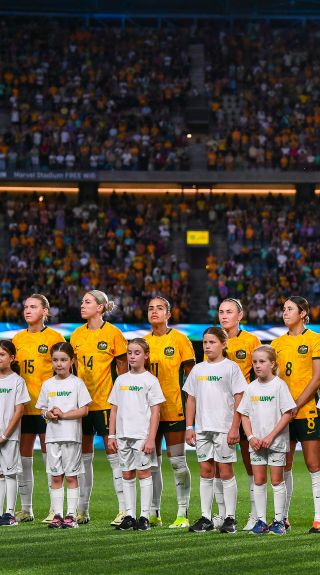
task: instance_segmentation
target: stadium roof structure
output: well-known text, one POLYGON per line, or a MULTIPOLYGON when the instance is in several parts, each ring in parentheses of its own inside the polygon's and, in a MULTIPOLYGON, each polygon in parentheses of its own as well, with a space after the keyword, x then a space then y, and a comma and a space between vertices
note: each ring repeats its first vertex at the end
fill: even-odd
POLYGON ((287 19, 298 18, 308 18, 320 16, 320 0, 177 0, 48 0, 0 0, 0 12, 10 14, 47 13, 65 15, 70 14, 87 15, 104 18, 148 18, 152 17, 201 18, 283 18, 287 19))

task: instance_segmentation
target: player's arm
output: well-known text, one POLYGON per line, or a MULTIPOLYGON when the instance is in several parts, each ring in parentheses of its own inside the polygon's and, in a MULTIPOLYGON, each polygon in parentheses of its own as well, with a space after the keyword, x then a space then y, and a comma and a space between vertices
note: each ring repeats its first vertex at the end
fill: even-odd
POLYGON ((109 421, 109 429, 108 444, 108 448, 110 452, 115 453, 117 452, 116 431, 116 423, 117 411, 118 407, 117 406, 113 404, 111 408, 110 416, 109 421))
POLYGON ((241 415, 237 410, 238 407, 241 401, 243 394, 243 392, 239 393, 234 394, 234 413, 232 423, 230 429, 228 433, 227 440, 228 444, 233 445, 239 442, 240 440, 239 430, 241 419, 241 415))
POLYGON ((155 447, 155 439, 157 432, 159 424, 160 418, 160 404, 157 404, 150 407, 151 412, 150 425, 149 434, 144 446, 143 451, 147 454, 151 454, 155 447))
POLYGON ((120 375, 121 375, 128 372, 128 365, 127 354, 125 353, 116 357, 116 362, 117 374, 120 375))
POLYGON ((189 360, 185 362, 184 362, 183 366, 185 377, 188 377, 192 369, 196 364, 195 360, 189 360))
POLYGON ((186 442, 191 446, 195 446, 196 440, 196 435, 193 426, 195 418, 196 410, 196 400, 194 396, 188 394, 187 398, 186 409, 186 442))
POLYGON ((4 443, 10 438, 12 434, 15 430, 19 423, 23 415, 24 411, 24 404, 20 404, 15 406, 14 413, 6 429, 2 435, 0 435, 0 444, 4 443))
POLYGON ((59 408, 57 407, 53 407, 52 410, 52 414, 58 416, 58 419, 63 420, 67 420, 80 419, 85 416, 88 415, 88 405, 84 405, 84 406, 64 412, 59 408))
POLYGON ((250 420, 248 416, 243 414, 242 413, 241 419, 243 428, 247 438, 251 437, 250 441, 249 442, 251 446, 254 451, 258 451, 260 449, 261 445, 261 441, 252 434, 252 428, 250 420))
POLYGON ((285 413, 284 413, 275 427, 266 437, 261 440, 261 447, 264 448, 269 448, 277 436, 282 432, 284 428, 288 425, 292 418, 292 412, 291 410, 285 413))
POLYGON ((313 370, 312 374, 312 378, 306 387, 297 399, 296 402, 297 407, 297 411, 307 403, 310 399, 314 398, 314 397, 320 386, 320 358, 312 359, 313 370))

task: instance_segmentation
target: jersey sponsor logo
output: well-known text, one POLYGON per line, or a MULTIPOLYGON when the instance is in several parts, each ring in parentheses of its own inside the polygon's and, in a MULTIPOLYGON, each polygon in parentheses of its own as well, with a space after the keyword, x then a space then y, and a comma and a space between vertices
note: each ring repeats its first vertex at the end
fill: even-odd
POLYGON ((209 376, 199 376, 196 378, 200 381, 218 381, 222 380, 222 376, 211 375, 209 376))
POLYGON ((298 353, 304 355, 308 353, 308 349, 309 349, 307 345, 300 345, 298 348, 298 353))
POLYGON ((175 351, 174 347, 170 346, 169 346, 164 349, 164 355, 168 357, 172 357, 174 355, 175 351))
POLYGON ((139 391, 143 389, 143 386, 136 386, 130 385, 132 386, 120 386, 119 388, 120 390, 135 391, 139 391))
POLYGON ((275 400, 275 396, 252 396, 254 395, 250 396, 250 401, 255 402, 271 402, 274 398, 275 400))
POLYGON ((48 393, 48 397, 69 397, 72 392, 70 391, 64 391, 61 390, 57 391, 53 391, 48 393))
POLYGON ((99 341, 97 345, 97 348, 101 351, 105 351, 108 347, 108 343, 105 341, 99 341))
POLYGON ((46 354, 47 353, 49 348, 48 347, 46 344, 42 344, 38 346, 38 352, 42 354, 46 354))
POLYGON ((237 350, 236 353, 236 358, 240 360, 244 360, 245 359, 247 354, 246 355, 246 351, 241 349, 242 350, 237 350))
POLYGON ((0 388, 0 393, 8 393, 13 390, 11 389, 13 388, 0 388))

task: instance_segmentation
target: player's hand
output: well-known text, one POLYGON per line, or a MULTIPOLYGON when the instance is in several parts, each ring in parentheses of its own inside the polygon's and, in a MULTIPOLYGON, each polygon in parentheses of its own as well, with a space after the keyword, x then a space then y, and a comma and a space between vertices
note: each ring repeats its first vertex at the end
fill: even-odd
POLYGON ((149 437, 146 441, 142 450, 145 454, 150 454, 154 451, 155 447, 155 440, 153 439, 149 439, 149 437))
POLYGON ((257 439, 256 437, 252 437, 252 438, 249 442, 250 445, 255 452, 260 450, 261 446, 261 440, 257 439))
POLYGON ((195 447, 196 443, 196 434, 194 430, 187 430, 186 433, 186 440, 187 444, 193 447, 195 447))
POLYGON ((56 416, 57 419, 63 419, 63 415, 64 415, 60 408, 56 407, 55 406, 52 410, 53 415, 56 416))
POLYGON ((117 442, 115 438, 108 438, 108 450, 109 450, 113 453, 117 453, 118 449, 117 446, 117 442))
POLYGON ((47 411, 46 415, 46 419, 54 421, 57 421, 58 420, 58 416, 52 411, 54 410, 51 410, 47 411))
POLYGON ((270 434, 261 440, 261 447, 264 448, 269 448, 273 441, 274 441, 274 437, 270 434))
POLYGON ((238 428, 231 428, 227 436, 227 443, 230 445, 234 445, 238 443, 239 443, 240 439, 239 430, 238 428))

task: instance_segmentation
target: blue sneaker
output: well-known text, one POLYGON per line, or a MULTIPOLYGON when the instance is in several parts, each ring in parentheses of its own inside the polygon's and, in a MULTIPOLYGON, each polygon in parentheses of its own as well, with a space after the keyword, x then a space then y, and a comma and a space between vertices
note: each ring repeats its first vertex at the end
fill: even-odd
POLYGON ((17 526, 18 524, 14 516, 9 513, 6 513, 2 515, 1 520, 1 526, 6 527, 8 527, 17 526))
POLYGON ((267 524, 263 521, 259 519, 258 519, 255 524, 250 533, 254 535, 261 535, 265 534, 269 532, 269 528, 267 524))
POLYGON ((278 521, 274 519, 272 523, 269 527, 269 533, 277 535, 282 535, 286 534, 286 530, 285 525, 283 521, 278 521))

